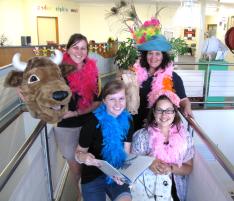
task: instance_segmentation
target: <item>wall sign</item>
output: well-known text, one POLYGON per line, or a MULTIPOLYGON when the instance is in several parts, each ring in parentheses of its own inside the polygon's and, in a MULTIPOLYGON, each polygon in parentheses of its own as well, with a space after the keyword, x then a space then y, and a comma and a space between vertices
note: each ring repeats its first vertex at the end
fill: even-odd
POLYGON ((194 40, 196 35, 195 36, 196 32, 196 29, 191 28, 188 28, 184 29, 184 37, 188 40, 194 40))
POLYGON ((76 8, 69 8, 65 6, 61 5, 54 6, 46 4, 42 5, 37 5, 36 7, 38 12, 39 11, 51 11, 49 12, 53 11, 67 13, 69 12, 74 13, 78 13, 78 9, 76 8))

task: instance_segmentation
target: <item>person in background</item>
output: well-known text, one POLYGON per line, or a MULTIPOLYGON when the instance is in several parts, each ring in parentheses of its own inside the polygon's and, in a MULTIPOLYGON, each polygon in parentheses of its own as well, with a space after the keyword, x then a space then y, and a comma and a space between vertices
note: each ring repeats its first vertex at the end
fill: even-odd
POLYGON ((132 141, 133 127, 130 114, 126 109, 126 101, 125 86, 123 82, 119 80, 114 80, 107 83, 102 90, 102 104, 93 112, 91 117, 87 123, 82 128, 80 133, 79 144, 76 150, 76 158, 78 162, 82 164, 81 181, 82 194, 84 201, 106 201, 106 193, 112 201, 131 201, 131 196, 129 188, 127 184, 123 184, 120 180, 116 179, 114 181, 106 176, 104 174, 98 167, 99 166, 98 159, 106 160, 109 163, 116 168, 122 167, 127 156, 130 151, 131 141, 132 141))
POLYGON ((79 187, 79 183, 81 171, 81 166, 75 160, 75 151, 78 144, 79 137, 81 128, 88 119, 89 117, 89 113, 101 103, 98 100, 98 69, 96 65, 96 62, 88 57, 88 45, 87 38, 81 34, 75 32, 70 38, 67 44, 62 63, 67 64, 73 65, 78 69, 66 78, 67 83, 72 91, 72 97, 69 104, 69 111, 65 113, 62 121, 57 124, 53 129, 58 146, 63 156, 67 161, 71 172, 77 184, 78 190, 78 201, 80 201, 81 197, 79 187))
POLYGON ((207 38, 204 42, 201 52, 202 54, 202 58, 203 58, 210 61, 218 59, 219 60, 223 60, 225 55, 228 50, 228 48, 215 36, 216 32, 215 30, 209 30, 207 33, 208 37, 207 38), (220 52, 221 53, 219 57, 220 58, 216 58, 218 52, 220 52))
POLYGON ((168 53, 171 49, 171 46, 164 36, 160 34, 160 24, 158 20, 153 17, 150 21, 146 21, 139 29, 133 32, 133 36, 136 41, 137 47, 141 54, 140 59, 134 64, 134 68, 136 73, 137 80, 140 87, 140 105, 138 110, 138 114, 133 115, 134 122, 134 126, 135 130, 142 128, 145 120, 148 114, 149 108, 147 108, 153 105, 151 100, 158 90, 160 90, 159 86, 162 86, 162 82, 166 82, 165 84, 166 88, 170 90, 174 90, 176 94, 181 98, 180 105, 184 112, 185 116, 192 116, 191 103, 186 95, 182 79, 177 73, 173 72, 173 64, 168 53))
POLYGON ((140 200, 148 201, 152 200, 165 201, 170 201, 172 197, 174 201, 185 201, 187 188, 187 176, 191 173, 193 165, 194 148, 193 145, 192 137, 184 127, 179 115, 178 110, 180 99, 174 92, 164 90, 159 92, 157 96, 155 96, 153 105, 150 109, 145 128, 143 128, 134 133, 133 138, 131 152, 140 155, 148 155, 156 158, 151 165, 138 179, 136 183, 132 188, 133 201, 142 201, 140 200))

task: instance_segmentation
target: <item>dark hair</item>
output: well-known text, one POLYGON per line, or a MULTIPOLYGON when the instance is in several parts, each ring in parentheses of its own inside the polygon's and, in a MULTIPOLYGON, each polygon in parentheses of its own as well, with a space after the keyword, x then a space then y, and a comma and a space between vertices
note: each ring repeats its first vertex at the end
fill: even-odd
POLYGON ((87 46, 88 49, 88 42, 87 38, 83 35, 78 33, 74 33, 76 34, 71 35, 66 46, 67 50, 73 45, 78 42, 82 40, 84 40, 86 42, 87 46))
POLYGON ((165 95, 161 95, 155 102, 151 108, 150 108, 147 119, 145 127, 153 126, 157 126, 155 122, 155 118, 154 114, 155 110, 156 107, 158 102, 161 100, 166 100, 170 101, 173 105, 173 107, 175 111, 175 117, 172 123, 177 126, 178 129, 178 126, 181 121, 181 119, 179 115, 177 106, 173 104, 169 98, 165 95))
MULTIPOLYGON (((147 60, 147 53, 150 51, 141 51, 140 64, 141 66, 146 68, 148 71, 149 69, 150 68, 148 63, 147 60)), ((159 67, 157 68, 160 68, 165 69, 168 64, 171 60, 169 54, 166 52, 162 52, 163 58, 161 63, 159 67)))
POLYGON ((102 90, 101 94, 102 100, 106 98, 107 95, 115 94, 116 93, 123 89, 125 90, 126 89, 125 87, 125 83, 124 85, 123 81, 119 80, 111 80, 113 81, 108 81, 110 82, 106 83, 102 90))

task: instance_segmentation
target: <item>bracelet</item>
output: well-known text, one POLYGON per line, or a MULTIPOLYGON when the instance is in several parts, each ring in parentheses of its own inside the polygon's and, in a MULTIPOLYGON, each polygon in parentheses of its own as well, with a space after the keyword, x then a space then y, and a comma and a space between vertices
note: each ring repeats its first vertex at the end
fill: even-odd
MULTIPOLYGON (((80 160, 79 159, 76 153, 75 155, 75 159, 79 164, 83 164, 84 162, 80 160)), ((82 152, 76 152, 80 154, 80 153, 84 153, 82 152)))

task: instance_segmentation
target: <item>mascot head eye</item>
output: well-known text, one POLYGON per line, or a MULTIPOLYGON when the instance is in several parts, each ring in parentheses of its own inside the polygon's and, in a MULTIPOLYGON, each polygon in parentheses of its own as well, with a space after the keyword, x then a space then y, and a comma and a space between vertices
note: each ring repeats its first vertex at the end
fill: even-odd
POLYGON ((30 84, 40 81, 39 77, 36 75, 34 74, 30 76, 28 80, 28 84, 30 84))

